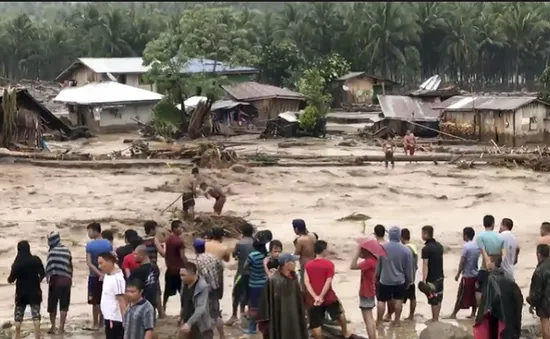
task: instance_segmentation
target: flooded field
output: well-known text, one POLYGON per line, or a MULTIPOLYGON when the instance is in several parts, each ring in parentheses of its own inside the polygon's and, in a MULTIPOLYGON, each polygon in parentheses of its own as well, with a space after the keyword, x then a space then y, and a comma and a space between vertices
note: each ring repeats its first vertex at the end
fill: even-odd
MULTIPOLYGON (((497 220, 507 217, 514 219, 514 229, 522 249, 516 269, 516 279, 525 296, 536 263, 534 246, 541 222, 550 219, 545 209, 550 202, 550 176, 528 170, 484 167, 464 171, 445 165, 397 163, 394 170, 386 170, 380 163, 362 167, 287 168, 281 167, 251 169, 248 173, 236 173, 230 170, 203 170, 205 174, 219 183, 229 193, 225 213, 243 216, 260 227, 272 229, 275 238, 282 241, 286 250, 291 251, 294 236, 290 220, 303 218, 310 229, 329 242, 330 249, 336 253, 334 260, 337 272, 333 285, 345 308, 347 316, 358 333, 364 333, 358 302, 359 274, 348 269, 355 247, 355 239, 371 232, 375 224, 410 228, 414 245, 421 247, 420 230, 423 225, 434 225, 436 232, 435 236, 447 249, 444 266, 446 275, 442 315, 450 314, 454 305, 458 284, 453 278, 456 272, 462 242, 461 233, 464 226, 473 226, 477 232, 482 230, 481 221, 485 214, 493 214, 497 220), (361 222, 337 220, 355 212, 365 214, 373 218, 366 222, 366 230, 361 222)), ((95 220, 100 221, 104 229, 114 228, 122 232, 130 226, 141 232, 143 219, 155 219, 167 226, 171 215, 159 213, 178 196, 179 182, 187 173, 175 168, 100 170, 43 168, 19 164, 0 164, 0 189, 2 200, 0 207, 0 297, 0 321, 12 321, 14 286, 6 283, 18 240, 29 240, 33 252, 45 261, 47 250, 46 235, 53 230, 59 231, 63 242, 71 248, 75 267, 69 329, 77 338, 86 338, 80 329, 89 318, 90 308, 86 303, 86 284, 87 271, 85 262, 86 224, 95 220)), ((277 149, 276 143, 270 142, 234 147, 239 152, 284 152, 293 154, 332 155, 357 155, 380 151, 361 147, 336 147, 336 142, 299 148, 277 149)), ((406 323, 398 330, 381 329, 381 338, 415 338, 430 315, 426 300, 418 292, 418 304, 415 324, 406 323)), ((229 317, 235 262, 226 268, 226 293, 222 305, 224 318, 229 317)), ((82 146, 82 150, 105 153, 125 147, 111 140, 82 146)), ((210 212, 213 202, 204 198, 198 198, 196 210, 210 212)), ((178 300, 174 297, 168 303, 168 315, 178 315, 178 300)), ((459 314, 460 323, 470 324, 464 319, 468 312, 464 311, 459 314)), ((175 333, 175 326, 162 326, 163 330, 169 329, 175 333)), ((46 324, 47 314, 43 305, 43 319, 46 324)), ((174 337, 166 332, 160 338, 174 337)), ((531 319, 525 307, 525 319, 531 319)), ((404 308, 404 316, 408 315, 408 308, 404 308)), ((48 292, 45 283, 42 291, 48 292)))

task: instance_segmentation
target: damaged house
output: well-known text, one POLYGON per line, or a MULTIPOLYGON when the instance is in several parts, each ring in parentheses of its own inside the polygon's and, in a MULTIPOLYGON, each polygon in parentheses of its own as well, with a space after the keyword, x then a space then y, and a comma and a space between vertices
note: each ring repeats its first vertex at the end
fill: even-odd
POLYGON ((100 82, 88 84, 82 87, 70 87, 62 90, 54 100, 54 102, 67 104, 69 111, 69 117, 73 124, 79 126, 86 126, 93 133, 100 133, 119 132, 137 129, 139 122, 146 123, 152 119, 153 115, 152 108, 163 98, 162 94, 114 82, 100 82))
POLYGON ((455 96, 441 103, 442 113, 441 130, 451 134, 470 139, 488 142, 492 140, 499 145, 519 146, 528 143, 542 143, 548 130, 545 126, 550 124, 547 118, 550 106, 534 97, 507 97, 485 96, 455 96))
POLYGON ((354 106, 365 106, 376 103, 377 95, 381 94, 383 95, 392 90, 398 84, 392 80, 368 74, 364 72, 350 72, 336 80, 333 92, 333 107, 342 107, 352 111, 354 106))
POLYGON ((221 86, 225 92, 228 99, 248 103, 256 108, 258 112, 258 118, 256 122, 257 126, 265 126, 268 120, 275 118, 281 113, 292 111, 298 111, 306 106, 305 99, 302 94, 287 89, 269 85, 262 84, 255 82, 246 82, 238 84, 221 86))
POLYGON ((26 88, 19 87, 5 90, 0 87, 0 144, 16 143, 22 145, 40 149, 44 132, 49 131, 58 132, 62 134, 70 134, 72 129, 65 124, 48 109, 30 94, 26 88), (4 100, 8 100, 14 103, 15 107, 10 108, 11 112, 7 114, 15 114, 11 117, 6 116, 4 110, 5 105, 4 100), (13 123, 12 128, 5 129, 4 123, 11 120, 13 123), (5 130, 11 130, 10 136, 3 135, 5 130), (15 100, 13 101, 12 95, 15 95, 15 100))

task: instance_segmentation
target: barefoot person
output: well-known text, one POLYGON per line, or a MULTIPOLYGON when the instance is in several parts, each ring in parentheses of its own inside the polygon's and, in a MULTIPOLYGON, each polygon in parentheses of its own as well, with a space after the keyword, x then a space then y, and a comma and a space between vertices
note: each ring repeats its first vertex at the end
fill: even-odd
MULTIPOLYGON (((147 220, 144 224, 145 237, 143 239, 143 244, 147 249, 147 251, 150 261, 156 265, 158 261, 158 255, 164 258, 165 256, 165 252, 164 248, 156 236, 156 232, 158 225, 157 221, 151 220, 147 220)), ((157 290, 156 301, 154 305, 159 314, 159 318, 165 318, 165 313, 164 308, 162 305, 162 300, 160 284, 157 284, 158 292, 157 290)))
MULTIPOLYGON (((401 240, 402 244, 409 248, 413 256, 413 278, 415 280, 418 267, 418 253, 416 247, 410 241, 410 230, 404 227, 401 231, 401 240)), ((413 322, 416 308, 416 287, 413 280, 413 284, 408 287, 405 298, 402 303, 406 305, 407 299, 410 303, 409 308, 409 316, 405 319, 413 322)))
POLYGON ((308 307, 308 317, 313 338, 318 339, 323 339, 323 334, 321 328, 325 319, 325 313, 329 313, 331 320, 337 320, 341 328, 344 338, 350 338, 352 333, 348 330, 346 320, 342 306, 332 287, 335 271, 334 263, 327 259, 327 249, 328 245, 326 241, 318 240, 314 246, 314 250, 316 258, 308 262, 305 266, 305 285, 307 292, 306 304, 308 307))
POLYGON ((457 273, 455 277, 455 281, 458 281, 462 275, 460 282, 455 308, 449 318, 451 319, 455 319, 459 310, 471 308, 471 313, 467 318, 471 318, 475 317, 477 306, 475 295, 476 291, 476 285, 478 273, 478 263, 480 255, 480 249, 473 240, 475 235, 475 230, 471 227, 465 227, 463 230, 463 239, 465 243, 462 249, 461 257, 457 273))
POLYGON ((17 254, 8 277, 8 283, 15 283, 16 287, 15 292, 15 309, 14 313, 15 333, 15 339, 21 339, 21 327, 26 307, 30 307, 34 328, 34 335, 35 339, 41 339, 40 326, 41 317, 40 312, 40 307, 42 300, 42 293, 40 285, 45 276, 45 272, 42 262, 39 257, 31 254, 30 249, 30 244, 26 241, 20 241, 17 245, 17 254))
POLYGON ((196 189, 198 184, 199 173, 199 169, 197 167, 193 167, 191 174, 193 174, 185 180, 183 184, 182 203, 183 216, 185 219, 189 218, 194 219, 195 198, 197 198, 197 193, 196 189))
POLYGON ((57 308, 59 303, 60 318, 59 333, 64 333, 66 320, 70 302, 72 279, 73 273, 72 256, 69 248, 61 244, 60 234, 56 232, 53 232, 48 235, 48 244, 49 248, 45 272, 49 286, 48 301, 48 312, 50 316, 51 327, 48 333, 52 334, 56 333, 56 326, 57 308))
POLYGON ((395 316, 394 325, 399 326, 401 317, 403 300, 410 285, 414 283, 413 270, 413 257, 409 248, 400 243, 401 232, 399 227, 392 227, 389 231, 389 242, 383 245, 388 255, 380 258, 377 269, 380 283, 377 292, 378 306, 377 323, 381 324, 385 311, 385 303, 392 302, 395 316))
POLYGON ((392 168, 394 168, 394 155, 395 145, 390 135, 388 133, 387 139, 383 141, 382 145, 382 149, 384 153, 385 157, 385 168, 388 168, 388 164, 391 163, 392 168))
POLYGON ((493 256, 501 258, 503 257, 503 241, 494 230, 495 224, 495 218, 491 215, 486 215, 483 219, 483 224, 485 231, 479 233, 475 239, 476 244, 480 248, 482 259, 482 263, 478 273, 478 277, 476 293, 476 299, 478 306, 480 304, 482 293, 486 287, 490 269, 492 266, 492 262, 489 258, 493 256))
POLYGON ((413 156, 415 152, 416 143, 416 139, 414 135, 411 131, 407 130, 405 135, 403 139, 403 142, 405 155, 413 156))
POLYGON ((373 314, 373 310, 376 305, 375 295, 375 275, 378 262, 378 258, 371 253, 358 247, 357 251, 351 262, 350 269, 355 270, 361 270, 361 276, 359 294, 360 299, 359 304, 369 339, 377 339, 376 323, 373 314), (359 262, 358 263, 359 258, 364 258, 359 262))
POLYGON ((220 260, 225 262, 229 262, 232 254, 232 249, 231 249, 223 243, 225 235, 225 230, 221 227, 214 227, 211 231, 210 239, 205 242, 205 251, 213 255, 220 260))
POLYGON ((166 269, 165 276, 165 286, 163 298, 163 303, 164 311, 166 311, 166 307, 169 297, 173 296, 181 292, 181 288, 182 282, 179 273, 180 269, 184 267, 184 265, 187 260, 185 253, 185 248, 183 240, 181 236, 183 232, 183 223, 179 220, 174 220, 171 224, 171 234, 166 241, 165 258, 166 269))
POLYGON ((214 213, 220 215, 222 212, 224 205, 226 201, 226 196, 223 191, 219 186, 211 184, 209 185, 203 181, 200 185, 201 191, 202 189, 207 199, 211 197, 215 199, 215 202, 213 207, 214 213))
POLYGON ((505 254, 502 263, 501 267, 503 270, 506 277, 514 281, 514 267, 518 261, 520 249, 516 237, 512 232, 513 225, 513 221, 509 218, 503 218, 500 225, 499 234, 500 239, 503 241, 503 247, 505 254))
POLYGON ((309 261, 315 259, 314 245, 317 240, 316 234, 310 234, 306 227, 305 221, 301 219, 293 219, 292 224, 294 231, 297 236, 295 240, 295 255, 299 257, 300 265, 300 269, 299 273, 300 277, 300 283, 303 285, 304 280, 305 266, 309 261))
POLYGON ((438 322, 440 313, 443 296, 444 279, 443 264, 443 254, 444 250, 442 245, 434 239, 434 228, 431 226, 424 226, 422 229, 422 238, 425 242, 425 246, 422 248, 421 255, 423 261, 422 278, 422 282, 434 285, 434 295, 432 298, 428 298, 428 302, 431 306, 432 316, 431 322, 438 322))
POLYGON ((545 244, 539 244, 537 247, 537 256, 538 264, 532 276, 529 292, 529 295, 526 300, 530 306, 530 312, 532 313, 536 312, 536 314, 540 319, 543 339, 550 339, 550 257, 550 247, 545 244))

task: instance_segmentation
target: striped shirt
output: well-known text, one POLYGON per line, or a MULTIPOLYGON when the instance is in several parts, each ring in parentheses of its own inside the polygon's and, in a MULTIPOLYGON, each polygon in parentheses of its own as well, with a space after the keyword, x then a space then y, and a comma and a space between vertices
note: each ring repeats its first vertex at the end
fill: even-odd
POLYGON ((70 250, 66 247, 60 244, 56 246, 51 248, 50 249, 47 255, 46 270, 46 276, 50 279, 53 275, 68 277, 66 278, 72 279, 73 272, 72 257, 70 250))
POLYGON ((264 254, 258 251, 254 251, 249 254, 247 262, 249 270, 249 287, 254 288, 260 288, 264 287, 267 278, 264 266, 264 262, 265 256, 264 254))
POLYGON ((155 312, 153 307, 150 302, 142 298, 138 303, 129 306, 123 317, 124 335, 124 339, 144 339, 147 331, 151 331, 154 329, 155 319, 155 312))
POLYGON ((143 245, 145 245, 147 249, 149 258, 153 263, 157 263, 158 253, 158 251, 155 242, 155 238, 154 236, 152 237, 147 237, 143 239, 143 245))

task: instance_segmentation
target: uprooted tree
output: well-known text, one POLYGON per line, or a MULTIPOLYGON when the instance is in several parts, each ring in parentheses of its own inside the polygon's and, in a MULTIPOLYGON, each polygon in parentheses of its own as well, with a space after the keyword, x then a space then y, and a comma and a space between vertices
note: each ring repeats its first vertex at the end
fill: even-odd
POLYGON ((304 113, 300 118, 300 127, 309 134, 313 136, 320 136, 325 134, 326 126, 326 115, 328 112, 333 97, 328 93, 325 80, 319 71, 315 69, 310 69, 303 72, 302 77, 298 82, 297 86, 299 90, 304 96, 306 100, 307 106, 304 111, 304 113))

